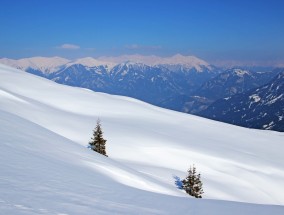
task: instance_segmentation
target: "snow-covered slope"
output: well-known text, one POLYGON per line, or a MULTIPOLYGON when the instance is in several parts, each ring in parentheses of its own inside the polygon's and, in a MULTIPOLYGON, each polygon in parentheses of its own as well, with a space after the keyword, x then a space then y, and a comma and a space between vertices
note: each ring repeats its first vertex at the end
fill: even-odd
POLYGON ((109 95, 61 85, 0 64, 0 161, 0 211, 4 214, 149 214, 179 214, 183 213, 206 214, 283 214, 284 207, 268 205, 284 205, 282 190, 284 178, 283 155, 283 134, 275 132, 251 130, 216 122, 197 117, 163 109, 129 98, 109 95), (197 170, 201 172, 205 190, 204 199, 195 200, 174 187, 174 176, 184 177, 187 169, 193 162, 197 166, 197 170), (99 116, 102 121, 104 136, 107 140, 107 151, 109 158, 96 154, 85 147, 90 139, 96 120, 99 116), (259 203, 264 205, 241 203, 241 202, 259 203), (231 200, 239 202, 220 201, 231 200))

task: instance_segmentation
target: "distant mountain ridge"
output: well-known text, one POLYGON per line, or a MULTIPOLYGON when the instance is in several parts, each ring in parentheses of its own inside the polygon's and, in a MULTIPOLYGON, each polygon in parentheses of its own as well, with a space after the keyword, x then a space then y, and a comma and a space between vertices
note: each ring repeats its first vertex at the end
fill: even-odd
POLYGON ((229 69, 216 75, 216 76, 205 82, 201 86, 188 96, 183 95, 164 102, 166 107, 168 106, 172 109, 188 113, 192 113, 195 114, 206 109, 209 105, 216 101, 216 100, 231 96, 236 94, 245 92, 251 89, 262 86, 271 80, 274 76, 278 74, 277 70, 266 72, 253 72, 246 69, 234 68, 233 69, 229 69))
POLYGON ((96 91, 133 97, 158 106, 163 106, 163 101, 168 98, 175 97, 179 95, 188 95, 201 86, 203 82, 208 80, 216 75, 216 71, 203 68, 202 72, 198 71, 194 68, 184 68, 182 65, 176 66, 174 71, 168 68, 167 65, 163 65, 151 66, 141 63, 124 62, 116 65, 111 68, 106 65, 87 67, 80 64, 74 64, 50 74, 43 74, 36 70, 27 69, 28 72, 42 76, 55 81, 58 83, 87 88, 96 91))
POLYGON ((208 80, 215 76, 217 71, 215 67, 210 65, 205 61, 193 56, 183 56, 178 54, 171 57, 146 56, 138 55, 126 55, 115 57, 101 57, 96 59, 90 57, 73 60, 69 60, 57 57, 49 58, 38 57, 21 59, 20 60, 0 59, 0 62, 52 80, 58 83, 74 86, 82 87, 97 91, 133 97, 158 106, 167 107, 162 103, 167 99, 181 95, 188 95, 200 87, 203 82, 208 80))
POLYGON ((70 62, 69 60, 64 58, 58 57, 49 57, 51 58, 45 57, 33 57, 31 58, 25 58, 16 60, 12 59, 4 58, 0 59, 0 63, 11 66, 18 69, 25 70, 25 71, 29 69, 38 70, 42 73, 49 73, 57 71, 59 68, 66 64, 70 62))
POLYGON ((181 65, 186 68, 190 69, 194 68, 198 71, 202 71, 202 66, 210 70, 211 66, 205 61, 194 56, 185 56, 178 54, 171 57, 160 57, 152 55, 153 56, 133 55, 126 55, 114 57, 100 57, 98 58, 88 57, 71 60, 59 57, 39 57, 25 58, 17 60, 5 58, 0 59, 0 63, 14 67, 19 69, 26 70, 30 68, 35 69, 41 70, 43 72, 53 72, 63 67, 67 67, 72 65, 79 64, 89 67, 102 66, 102 65, 107 66, 110 68, 114 67, 116 65, 127 62, 140 63, 151 66, 160 65, 181 65))
POLYGON ((247 127, 253 128, 273 130, 280 131, 284 132, 284 69, 280 70, 277 70, 279 73, 273 80, 266 84, 260 87, 252 89, 251 90, 218 100, 211 105, 205 110, 200 112, 198 115, 220 121, 242 126, 247 127))
MULTIPOLYGON (((72 60, 56 57, 50 58, 38 57, 15 60, 7 59, 0 59, 0 63, 6 64, 46 78, 62 84, 90 89, 95 91, 132 97, 158 106, 182 112, 194 114, 210 118, 213 118, 213 111, 206 113, 206 109, 219 100, 243 93, 266 84, 275 76, 280 72, 277 70, 270 70, 258 68, 235 68, 224 70, 211 65, 205 61, 193 56, 183 56, 179 54, 171 57, 144 56, 138 55, 126 55, 115 57, 105 57, 95 58, 89 57, 72 60)), ((234 124, 236 121, 229 121, 224 117, 219 115, 213 119, 221 121, 229 122, 234 124)), ((265 128, 260 126, 263 129, 274 129, 275 127, 269 126, 265 128)), ((222 110, 222 106, 218 106, 218 111, 222 110)), ((241 125, 246 127, 246 122, 241 125)), ((248 123, 247 127, 252 127, 248 123)))

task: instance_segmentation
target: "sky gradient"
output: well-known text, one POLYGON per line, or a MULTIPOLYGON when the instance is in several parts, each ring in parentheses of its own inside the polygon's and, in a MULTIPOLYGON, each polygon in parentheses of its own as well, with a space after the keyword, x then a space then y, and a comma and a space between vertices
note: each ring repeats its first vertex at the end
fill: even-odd
POLYGON ((193 0, 145 0, 141 1, 129 0, 49 0, 0 0, 0 24, 1 28, 0 35, 0 58, 6 57, 15 59, 19 58, 37 56, 58 56, 72 58, 90 56, 94 57, 103 56, 113 56, 125 54, 134 54, 168 56, 178 53, 185 55, 194 55, 210 62, 240 61, 245 62, 284 62, 284 1, 280 0, 193 0))

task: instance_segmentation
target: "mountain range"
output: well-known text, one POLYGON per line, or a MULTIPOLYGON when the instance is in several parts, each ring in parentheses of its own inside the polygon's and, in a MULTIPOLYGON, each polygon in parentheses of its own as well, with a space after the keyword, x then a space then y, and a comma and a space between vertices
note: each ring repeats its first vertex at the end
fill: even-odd
POLYGON ((97 59, 91 58, 85 58, 73 60, 73 61, 57 57, 50 58, 36 57, 17 60, 5 59, 0 59, 1 63, 50 79, 58 83, 86 88, 96 91, 133 97, 152 104, 165 107, 164 102, 171 98, 177 97, 180 95, 189 95, 201 86, 202 83, 210 79, 216 75, 217 69, 206 62, 194 56, 187 56, 177 55, 165 58, 154 56, 146 56, 136 55, 126 56, 116 57, 102 57, 97 59))
MULTIPOLYGON (((50 58, 38 57, 15 60, 5 58, 0 60, 1 63, 50 79, 58 83, 90 89, 94 91, 126 96, 132 97, 158 106, 182 112, 189 113, 231 123, 235 123, 237 120, 226 120, 218 114, 213 117, 213 111, 205 111, 216 101, 235 95, 245 93, 250 90, 263 86, 273 79, 280 71, 276 70, 256 68, 235 68, 229 69, 219 68, 212 65, 203 60, 193 56, 183 56, 179 54, 171 57, 144 56, 138 55, 127 55, 115 57, 101 57, 96 59, 90 57, 72 60, 56 57, 50 58)), ((247 127, 252 127, 266 129, 275 129, 280 126, 254 126, 245 122, 237 124, 247 127)), ((223 113, 223 106, 217 105, 219 113, 223 113)))
POLYGON ((280 70, 265 71, 259 72, 245 69, 233 68, 224 71, 208 81, 202 84, 202 86, 193 93, 192 96, 188 97, 186 102, 182 103, 181 107, 176 108, 176 110, 181 110, 184 112, 197 114, 202 115, 202 111, 208 108, 214 102, 219 99, 228 97, 236 94, 243 93, 251 89, 262 86, 268 82, 278 74, 280 70))
POLYGON ((170 66, 179 65, 183 65, 183 67, 191 69, 191 68, 195 68, 196 70, 201 71, 202 67, 206 67, 210 70, 210 65, 205 61, 194 56, 185 56, 178 54, 171 57, 160 57, 152 55, 153 56, 133 55, 125 55, 114 57, 100 57, 96 59, 91 57, 81 58, 73 60, 69 60, 64 58, 58 57, 35 57, 19 59, 17 60, 5 58, 0 59, 0 63, 16 67, 23 70, 32 69, 40 71, 43 73, 48 73, 53 72, 61 68, 70 66, 75 64, 79 64, 88 67, 92 67, 104 65, 110 68, 118 64, 126 62, 140 63, 145 64, 150 66, 161 65, 166 65, 170 66))
POLYGON ((278 70, 279 74, 272 80, 268 83, 262 86, 249 90, 245 92, 224 98, 216 101, 205 110, 199 113, 201 114, 199 115, 209 118, 237 125, 253 128, 264 129, 268 129, 280 131, 284 131, 284 70, 278 70))

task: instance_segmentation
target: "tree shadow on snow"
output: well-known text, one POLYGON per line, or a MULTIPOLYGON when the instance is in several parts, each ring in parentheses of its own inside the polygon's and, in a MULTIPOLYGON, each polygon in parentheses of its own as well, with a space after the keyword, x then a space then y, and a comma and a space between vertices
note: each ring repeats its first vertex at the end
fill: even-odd
POLYGON ((183 189, 183 184, 181 179, 179 179, 181 178, 175 175, 173 175, 174 181, 175 179, 175 184, 178 189, 183 189))

